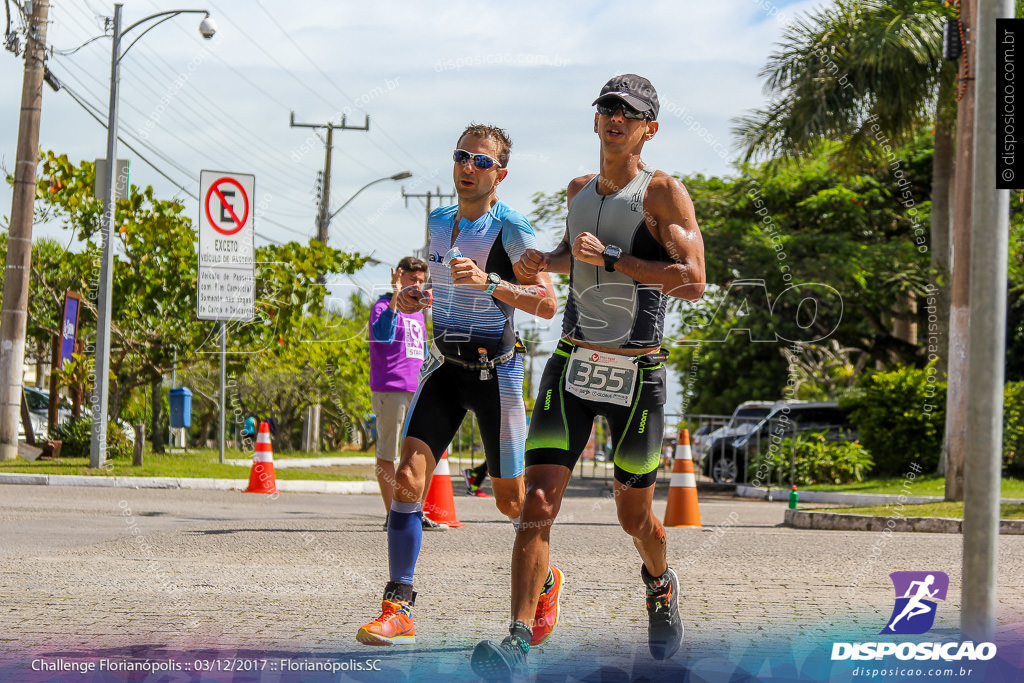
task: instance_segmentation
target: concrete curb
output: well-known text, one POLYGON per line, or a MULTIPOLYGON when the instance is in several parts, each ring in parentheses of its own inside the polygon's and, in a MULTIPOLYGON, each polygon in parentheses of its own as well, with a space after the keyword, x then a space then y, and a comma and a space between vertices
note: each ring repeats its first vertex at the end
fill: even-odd
MULTIPOLYGON (((925 496, 912 496, 885 494, 866 494, 820 491, 809 491, 799 490, 799 499, 800 503, 815 503, 842 504, 856 506, 881 506, 892 503, 915 504, 937 502, 943 502, 943 497, 925 496)), ((784 488, 768 489, 740 484, 736 486, 736 495, 742 497, 768 500, 770 495, 772 500, 787 500, 789 491, 784 488)))
MULTIPOLYGON (((896 532, 962 533, 962 520, 950 518, 906 517, 865 515, 785 509, 784 525, 796 528, 822 530, 867 531, 883 531, 887 529, 896 532)), ((1000 534, 1015 535, 1024 535, 1024 520, 1000 520, 1000 534)))
MULTIPOLYGON (((203 490, 237 490, 244 491, 248 485, 248 479, 169 478, 165 477, 112 477, 69 475, 45 475, 18 473, 1 473, 0 484, 66 486, 82 486, 128 488, 188 489, 203 490)), ((348 482, 305 480, 280 480, 276 482, 279 491, 285 493, 375 494, 379 493, 379 484, 375 481, 352 481, 348 482)))

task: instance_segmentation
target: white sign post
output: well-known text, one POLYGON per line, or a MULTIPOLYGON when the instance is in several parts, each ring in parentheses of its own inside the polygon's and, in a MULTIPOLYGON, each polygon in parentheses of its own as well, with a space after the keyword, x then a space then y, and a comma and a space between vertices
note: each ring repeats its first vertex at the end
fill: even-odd
POLYGON ((201 320, 220 320, 220 399, 219 460, 224 463, 225 439, 225 385, 226 321, 250 321, 254 319, 255 304, 254 189, 255 179, 253 175, 203 170, 200 178, 199 247, 197 291, 197 317, 201 320))

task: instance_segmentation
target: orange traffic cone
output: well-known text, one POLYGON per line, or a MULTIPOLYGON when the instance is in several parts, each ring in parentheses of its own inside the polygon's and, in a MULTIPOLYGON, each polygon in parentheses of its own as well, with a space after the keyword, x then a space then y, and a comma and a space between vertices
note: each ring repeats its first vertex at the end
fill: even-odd
POLYGON ((433 475, 423 507, 424 515, 434 522, 452 527, 460 527, 465 525, 457 519, 455 510, 453 490, 448 462, 447 451, 445 451, 434 469, 433 475))
POLYGON ((680 429, 671 478, 664 524, 671 527, 680 527, 701 528, 695 477, 688 430, 680 429))
POLYGON ((269 427, 266 422, 261 422, 258 433, 248 487, 245 492, 273 494, 279 493, 276 487, 276 481, 274 469, 272 448, 269 427))

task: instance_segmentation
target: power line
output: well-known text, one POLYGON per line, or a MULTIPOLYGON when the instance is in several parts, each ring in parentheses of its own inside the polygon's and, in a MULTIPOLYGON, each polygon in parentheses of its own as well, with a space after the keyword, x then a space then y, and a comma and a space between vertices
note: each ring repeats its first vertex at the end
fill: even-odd
MULTIPOLYGON (((218 104, 216 98, 205 98, 200 102, 199 98, 182 83, 181 87, 172 94, 182 109, 187 109, 193 116, 189 117, 177 108, 166 107, 164 111, 172 117, 182 121, 187 127, 195 127, 195 121, 202 121, 206 127, 215 128, 214 144, 222 147, 235 157, 243 153, 251 164, 257 165, 266 164, 273 168, 280 168, 283 154, 272 156, 266 152, 264 145, 252 145, 252 140, 268 138, 265 134, 248 127, 238 116, 230 114, 218 104), (211 109, 221 115, 211 115, 211 109), (232 125, 225 125, 225 121, 230 121, 232 125)), ((156 72, 157 77, 152 81, 158 81, 164 78, 175 83, 183 76, 181 72, 174 73, 170 64, 156 53, 157 59, 152 56, 148 47, 139 54, 156 72), (168 70, 161 73, 157 58, 168 70)), ((132 68, 132 78, 142 84, 161 102, 168 97, 166 92, 160 92, 142 77, 142 72, 154 77, 154 71, 139 62, 139 74, 132 68)), ((288 176, 275 176, 275 183, 297 190, 299 185, 287 181, 288 176)))
MULTIPOLYGON (((161 95, 145 77, 157 74, 153 81, 159 82, 169 70, 173 71, 173 67, 157 52, 153 52, 150 46, 144 44, 140 57, 146 66, 140 66, 138 71, 134 70, 127 71, 133 82, 139 81, 146 92, 152 93, 155 97, 161 95)), ((139 153, 136 147, 140 145, 152 151, 148 154, 162 159, 178 172, 187 177, 191 178, 191 172, 183 167, 173 158, 163 153, 157 145, 143 141, 148 135, 139 135, 138 130, 127 129, 121 139, 133 139, 134 144, 126 143, 134 152, 139 153)), ((287 215, 277 219, 269 217, 266 213, 275 213, 279 216, 290 213, 294 216, 308 215, 305 211, 301 213, 284 211, 268 208, 261 212, 261 218, 276 227, 301 237, 308 238, 308 234, 288 226, 295 222, 288 219, 287 215)), ((84 23, 90 23, 94 21, 98 15, 88 17, 86 10, 76 4, 70 4, 75 8, 74 12, 77 16, 69 17, 68 28, 76 32, 81 32, 93 35, 94 31, 84 27, 84 23), (83 22, 80 17, 85 17, 87 21, 83 22)), ((283 103, 254 82, 214 53, 210 53, 214 61, 219 62, 242 79, 255 86, 254 90, 283 108, 283 103)), ((196 198, 194 193, 195 181, 183 184, 175 181, 158 167, 154 162, 140 154, 141 158, 166 178, 171 181, 172 185, 188 196, 196 198), (186 186, 192 186, 194 191, 189 191, 186 186)), ((196 108, 194 104, 198 100, 194 88, 173 93, 176 97, 180 97, 180 107, 195 112, 196 108)), ((296 209, 303 209, 307 207, 306 202, 292 198, 292 192, 275 192, 276 204, 282 206, 290 206, 293 202, 296 209)), ((226 129, 220 125, 218 135, 214 137, 214 144, 218 146, 224 145, 221 141, 230 135, 234 140, 242 137, 238 130, 231 128, 226 129)), ((65 58, 65 62, 72 70, 83 71, 83 76, 93 80, 101 89, 108 86, 95 77, 91 70, 82 70, 75 61, 65 58)), ((209 151, 204 143, 205 153, 186 141, 170 132, 165 126, 160 129, 167 135, 175 139, 176 143, 193 150, 198 154, 208 155, 209 151)), ((365 233, 365 226, 346 216, 343 222, 346 226, 345 232, 350 232, 357 235, 365 233)), ((273 179, 271 186, 284 184, 286 188, 290 187, 297 192, 303 192, 294 184, 283 183, 283 179, 277 174, 270 174, 273 179)), ((166 110, 165 119, 180 120, 184 115, 179 108, 166 110)), ((266 163, 281 165, 279 160, 269 159, 267 154, 260 154, 260 159, 254 159, 260 168, 266 163)), ((224 117, 210 117, 209 126, 213 127, 218 125, 220 121, 228 119, 233 120, 237 118, 233 115, 229 115, 225 112, 224 117)), ((216 104, 216 98, 203 99, 203 108, 211 107, 219 111, 224 112, 223 108, 216 104)), ((122 99, 130 110, 144 116, 150 117, 130 100, 122 99)), ((371 170, 368 166, 349 154, 342 152, 342 156, 352 160, 353 164, 371 170)), ((88 107, 91 105, 82 94, 76 92, 79 106, 88 107)), ((102 114, 100 107, 92 105, 93 114, 102 114)), ((251 131, 253 137, 259 137, 265 139, 265 135, 251 131)), ((89 93, 93 91, 83 83, 80 87, 89 93)), ((95 94, 92 92, 92 100, 103 100, 95 94)), ((89 5, 89 9, 95 11, 95 5, 89 5)), ((287 73, 293 77, 296 75, 286 69, 287 73)), ((73 79, 77 82, 81 82, 81 77, 73 79)), ((294 43, 290 36, 286 36, 290 42, 294 43)), ((179 25, 178 30, 186 31, 179 25)), ((252 40, 252 36, 247 34, 246 37, 252 40)), ((308 59, 307 54, 302 55, 308 59)), ((322 74, 323 70, 317 69, 322 74)))
MULTIPOLYGON (((121 102, 147 120, 146 129, 154 128, 149 122, 157 110, 169 121, 181 121, 191 128, 195 125, 179 110, 183 107, 195 113, 197 118, 206 122, 207 127, 214 126, 218 128, 212 146, 223 148, 228 155, 238 155, 238 148, 252 153, 251 139, 266 139, 266 135, 250 130, 250 138, 245 138, 233 127, 228 129, 218 123, 223 120, 239 121, 238 117, 226 113, 217 103, 215 98, 205 98, 202 105, 204 111, 199 111, 193 103, 199 100, 192 91, 184 88, 174 93, 178 107, 153 108, 148 114, 134 104, 134 100, 127 97, 122 93, 121 102), (227 137, 233 137, 241 143, 234 150, 221 142, 227 137), (211 107, 224 113, 221 117, 209 116, 207 110, 211 107)), ((158 52, 154 53, 164 65, 166 71, 160 72, 161 66, 151 57, 149 46, 142 46, 137 54, 136 67, 128 71, 133 83, 138 82, 155 97, 165 99, 165 94, 157 91, 143 75, 148 75, 154 83, 164 80, 165 73, 172 73, 168 80, 175 81, 181 77, 181 72, 174 74, 174 69, 158 52), (149 66, 157 70, 156 76, 149 66)), ((288 190, 305 193, 307 190, 285 180, 288 176, 270 172, 271 186, 283 186, 284 191, 275 191, 275 195, 295 204, 296 208, 308 206, 304 201, 290 199, 288 190)), ((272 158, 256 147, 255 153, 246 155, 257 168, 280 168, 280 157, 272 158)), ((176 135, 165 125, 156 130, 174 138, 181 144, 196 149, 176 135)), ((108 85, 96 78, 90 70, 83 70, 84 74, 103 89, 108 85)), ((154 145, 146 145, 153 153, 164 157, 171 165, 177 165, 174 161, 160 153, 154 145)), ((75 28, 82 30, 81 19, 71 17, 75 28)), ((88 17, 81 7, 72 5, 80 16, 88 17)), ((75 61, 67 60, 66 64, 75 69, 81 69, 75 61)), ((83 84, 83 88, 89 92, 95 100, 102 101, 99 97, 83 84)), ((186 176, 192 176, 191 171, 179 168, 186 176)), ((90 29, 83 29, 84 33, 91 34, 90 29)), ((202 156, 211 156, 206 152, 202 156)))
POLYGON ((338 110, 335 104, 326 99, 319 90, 310 85, 296 74, 293 73, 259 42, 249 35, 241 25, 234 21, 219 7, 211 0, 207 0, 207 4, 217 11, 218 17, 222 17, 236 29, 244 37, 286 73, 318 99, 327 105, 331 109, 338 110))
MULTIPOLYGON (((178 171, 187 176, 191 175, 189 170, 170 157, 166 155, 125 125, 119 126, 140 145, 148 149, 178 171)), ((102 116, 103 110, 97 105, 88 101, 81 95, 78 96, 82 101, 90 107, 92 111, 96 113, 97 117, 102 116)), ((99 99, 96 94, 82 83, 76 77, 72 76, 79 85, 90 95, 94 98, 99 99)), ((66 80, 61 83, 67 88, 67 82, 66 80)), ((102 122, 102 118, 98 119, 102 122)))
MULTIPOLYGON (((179 183, 157 166, 144 155, 140 152, 129 142, 120 135, 118 135, 118 140, 167 180, 194 199, 199 200, 198 196, 190 191, 179 183)), ((105 128, 107 127, 105 121, 93 111, 92 106, 88 104, 70 87, 66 83, 62 83, 62 89, 92 117, 105 128)))
MULTIPOLYGON (((140 144, 151 150, 184 175, 189 176, 193 175, 191 169, 186 168, 174 160, 158 150, 154 145, 144 140, 143 136, 136 131, 132 131, 132 135, 140 144)), ((210 157, 211 155, 179 136, 172 133, 166 133, 183 146, 188 148, 200 156, 210 157)), ((223 159, 214 159, 215 164, 221 166, 226 167, 230 165, 223 159)), ((128 126, 121 124, 127 130, 128 126)), ((98 111, 100 111, 98 107, 94 107, 98 111)))
MULTIPOLYGON (((160 175, 182 191, 199 202, 199 197, 183 186, 176 181, 153 162, 140 152, 124 138, 118 135, 118 140, 139 157, 144 162, 160 175)), ((62 89, 93 118, 105 128, 107 127, 106 123, 89 108, 73 91, 65 85, 62 89)), ((255 234, 262 239, 279 245, 283 243, 256 232, 255 234)))
MULTIPOLYGON (((271 14, 261 0, 257 0, 257 3, 270 20, 303 57, 323 76, 326 81, 355 107, 361 109, 350 95, 339 87, 335 80, 322 70, 318 64, 285 29, 283 25, 271 14)), ((426 169, 426 165, 419 161, 405 149, 377 123, 377 130, 385 137, 411 161, 426 169)), ((390 157, 397 162, 396 158, 390 157)), ((375 145, 382 149, 379 145, 375 145)))
POLYGON ((308 233, 304 233, 300 231, 290 227, 264 215, 260 218, 265 222, 267 222, 279 227, 287 231, 300 235, 305 238, 309 239, 312 237, 308 233))
POLYGON ((103 9, 97 10, 93 5, 91 0, 84 0, 85 4, 88 5, 89 10, 94 13, 94 18, 105 18, 106 16, 103 9))
MULTIPOLYGON (((237 23, 212 2, 208 3, 230 23, 250 42, 261 52, 269 58, 295 81, 337 113, 343 110, 337 107, 323 96, 320 90, 312 86, 282 63, 258 41, 251 36, 237 23)), ((358 109, 363 109, 356 104, 354 99, 346 93, 308 56, 275 18, 261 4, 261 8, 265 12, 275 26, 285 37, 289 42, 296 46, 301 55, 309 61, 320 74, 324 76, 326 80, 358 109)), ((368 141, 399 165, 404 163, 393 155, 390 150, 382 146, 371 137, 368 141)), ((383 130, 380 131, 412 161, 426 168, 422 163, 417 161, 383 130)))

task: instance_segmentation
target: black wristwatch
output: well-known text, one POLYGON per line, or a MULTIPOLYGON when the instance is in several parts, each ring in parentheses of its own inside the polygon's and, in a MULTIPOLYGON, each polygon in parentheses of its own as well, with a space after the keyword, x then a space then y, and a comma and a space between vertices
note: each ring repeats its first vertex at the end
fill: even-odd
POLYGON ((604 261, 604 267, 607 272, 615 272, 615 265, 622 256, 622 250, 618 246, 612 245, 607 245, 602 254, 604 261))
POLYGON ((487 280, 488 286, 484 289, 485 294, 493 296, 494 291, 501 282, 501 277, 496 273, 492 272, 488 274, 487 280))

